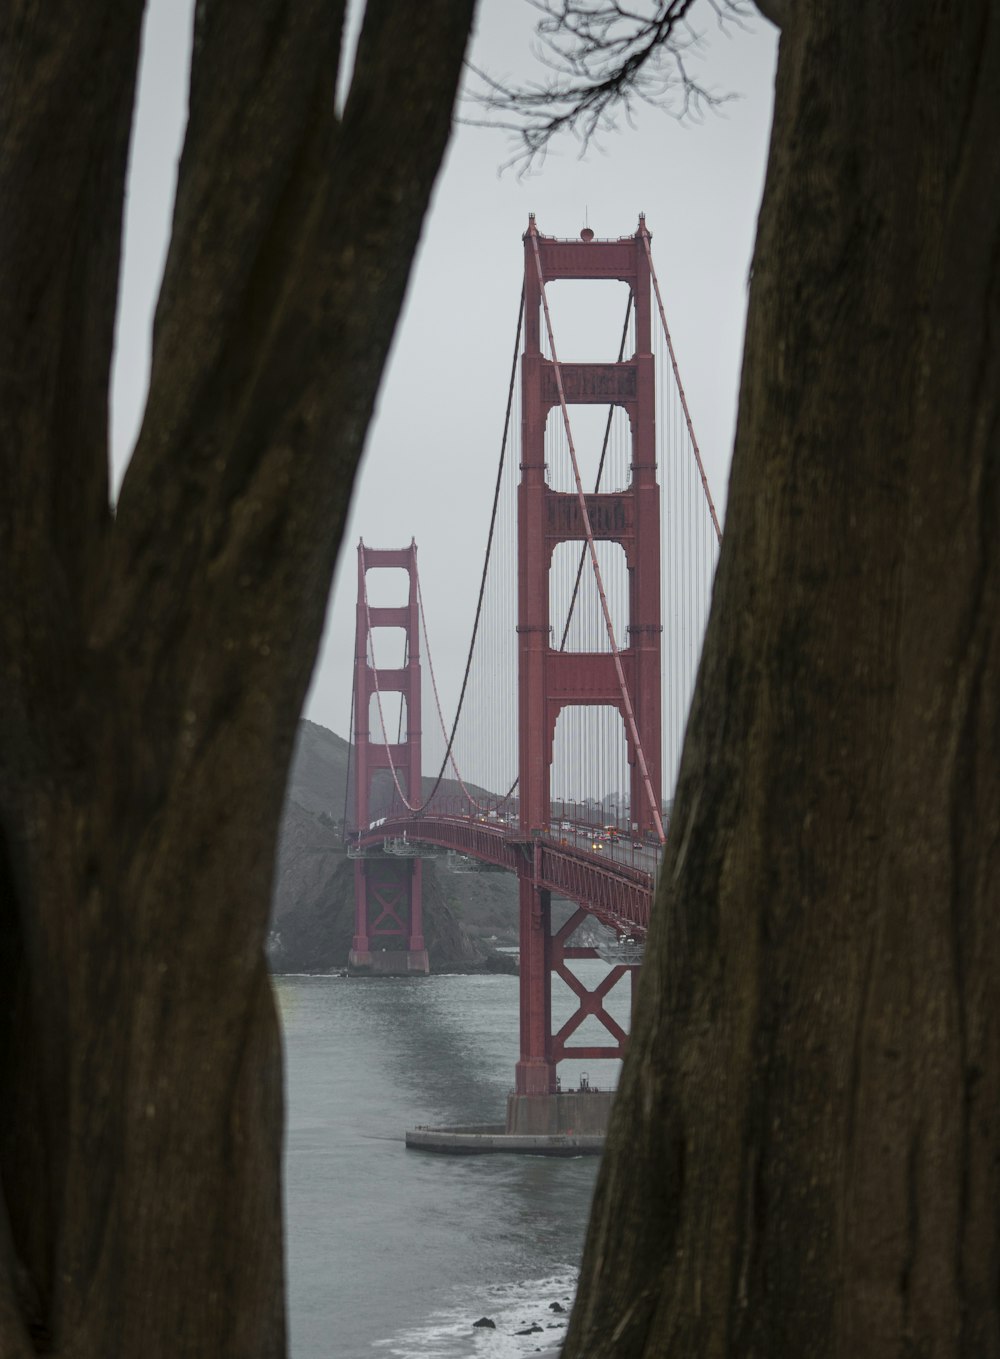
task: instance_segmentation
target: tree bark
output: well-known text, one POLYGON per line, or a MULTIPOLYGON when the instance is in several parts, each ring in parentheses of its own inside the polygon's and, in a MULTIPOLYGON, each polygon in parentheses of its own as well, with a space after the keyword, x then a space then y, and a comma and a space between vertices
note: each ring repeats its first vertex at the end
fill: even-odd
POLYGON ((954 7, 861 0, 848 12, 826 0, 791 5, 781 37, 772 143, 756 251, 725 538, 631 1042, 595 1201, 565 1357, 742 1356, 976 1356, 1000 1355, 1000 1049, 996 1002, 1000 963, 1000 163, 1000 11, 986 0, 954 7))
POLYGON ((277 826, 296 723, 311 672, 356 466, 449 126, 474 0, 431 0, 414 7, 369 0, 344 115, 333 109, 345 3, 304 0, 198 0, 188 119, 169 254, 155 320, 151 385, 141 433, 114 514, 107 505, 107 410, 126 164, 143 4, 138 0, 30 5, 0 3, 0 196, 6 216, 0 263, 0 1192, 0 1354, 280 1356, 285 1348, 280 1177, 282 1102, 279 1038, 263 954, 277 826))

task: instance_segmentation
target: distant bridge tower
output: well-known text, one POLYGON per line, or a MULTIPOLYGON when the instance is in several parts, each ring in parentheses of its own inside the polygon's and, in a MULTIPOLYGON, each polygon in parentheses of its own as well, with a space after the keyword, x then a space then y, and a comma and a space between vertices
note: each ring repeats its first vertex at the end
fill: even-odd
MULTIPOLYGON (((373 821, 373 784, 380 771, 392 791, 393 769, 408 802, 418 806, 422 795, 421 768, 421 689, 416 544, 400 550, 377 550, 358 545, 358 598, 356 619, 354 740, 356 764, 355 795, 355 826, 362 831, 373 821), (370 739, 371 701, 376 694, 401 693, 405 707, 405 739, 395 742, 370 739), (409 574, 408 602, 397 607, 369 607, 367 600, 366 573, 372 568, 400 568, 409 574), (399 668, 375 668, 369 660, 378 653, 370 645, 371 629, 394 628, 405 631, 405 663, 399 668)), ((355 861, 355 928, 349 970, 390 975, 429 972, 422 922, 422 878, 420 858, 387 854, 367 854, 355 861)))
MULTIPOLYGON (((618 653, 647 770, 644 775, 626 722, 631 789, 631 820, 638 836, 657 830, 661 803, 661 687, 660 516, 656 466, 654 364, 651 343, 650 277, 644 220, 633 237, 597 241, 589 231, 576 241, 539 236, 532 216, 524 241, 525 338, 521 367, 522 397, 521 476, 518 492, 519 777, 521 832, 527 841, 544 834, 550 826, 550 774, 558 713, 567 705, 615 707, 627 717, 613 654, 555 651, 550 632, 549 575, 555 547, 565 541, 585 544, 586 532, 578 495, 551 490, 546 481, 545 432, 549 411, 560 406, 558 376, 567 402, 622 406, 631 430, 631 481, 626 490, 584 495, 593 538, 621 544, 628 567, 629 628, 618 653), (619 279, 631 288, 635 321, 635 354, 620 363, 559 363, 559 373, 541 349, 542 294, 541 281, 619 279)), ((603 1046, 568 1046, 571 1024, 552 1034, 551 979, 554 970, 566 979, 565 958, 595 955, 589 950, 566 948, 567 928, 551 934, 550 893, 538 887, 532 865, 527 859, 519 873, 521 1026, 515 1091, 518 1096, 548 1096, 556 1090, 556 1064, 564 1055, 589 1059, 621 1056, 627 1038, 603 1009, 603 996, 628 969, 620 967, 580 1009, 599 1018, 613 1041, 603 1046)))

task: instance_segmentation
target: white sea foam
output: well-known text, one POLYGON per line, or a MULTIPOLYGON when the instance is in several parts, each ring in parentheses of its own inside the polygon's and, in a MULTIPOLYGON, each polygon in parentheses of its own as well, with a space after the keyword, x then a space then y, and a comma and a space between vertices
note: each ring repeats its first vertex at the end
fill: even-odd
POLYGON ((394 1359, 518 1359, 539 1354, 545 1359, 558 1356, 576 1286, 577 1271, 567 1266, 550 1276, 540 1279, 495 1284, 485 1289, 468 1287, 453 1289, 445 1304, 416 1326, 408 1327, 390 1338, 375 1342, 373 1347, 394 1359), (483 1316, 493 1319, 496 1328, 473 1328, 473 1322, 483 1316), (563 1314, 551 1311, 553 1302, 566 1309, 563 1314), (517 1334, 534 1326, 543 1328, 527 1334, 517 1334))

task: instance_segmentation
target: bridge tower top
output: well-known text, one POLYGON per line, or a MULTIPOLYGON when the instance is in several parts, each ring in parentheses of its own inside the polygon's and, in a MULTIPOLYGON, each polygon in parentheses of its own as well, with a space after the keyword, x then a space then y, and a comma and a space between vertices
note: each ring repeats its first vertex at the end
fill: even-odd
MULTIPOLYGON (((641 213, 636 231, 633 235, 611 239, 597 239, 589 228, 584 228, 578 239, 543 236, 537 229, 534 214, 530 214, 528 228, 523 237, 525 253, 525 354, 541 354, 541 285, 535 259, 536 246, 542 279, 547 282, 563 279, 588 280, 616 280, 626 283, 631 290, 635 309, 636 353, 651 354, 651 310, 649 256, 644 243, 652 239, 641 213)), ((583 365, 595 368, 616 365, 583 365)))

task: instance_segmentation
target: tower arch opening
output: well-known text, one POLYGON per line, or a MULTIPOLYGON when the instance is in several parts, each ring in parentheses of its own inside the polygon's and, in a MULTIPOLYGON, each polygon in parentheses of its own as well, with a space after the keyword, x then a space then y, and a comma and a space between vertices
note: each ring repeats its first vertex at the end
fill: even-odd
MULTIPOLYGON (((610 652, 611 645, 589 549, 585 540, 574 540, 558 543, 553 552, 549 573, 549 614, 552 646, 557 650, 577 653, 610 652)), ((630 608, 629 603, 629 574, 626 555, 620 543, 608 540, 597 540, 594 545, 617 647, 621 650, 629 645, 630 608)))
MULTIPOLYGON (((570 425, 584 494, 624 491, 630 486, 633 444, 631 427, 627 411, 622 406, 610 404, 570 403, 568 407, 570 425)), ((576 494, 577 488, 562 409, 558 404, 548 410, 544 438, 544 449, 547 485, 554 491, 576 494)))
MULTIPOLYGON (((549 281, 546 285, 546 296, 559 363, 606 363, 618 361, 626 314, 629 318, 623 353, 626 360, 634 353, 634 308, 629 306, 631 291, 628 283, 617 279, 599 278, 577 279, 564 278, 549 281)), ((550 359, 547 335, 543 326, 542 351, 550 359)))
POLYGON ((576 845, 613 857, 615 837, 626 835, 631 826, 629 749, 624 721, 618 708, 612 705, 572 704, 563 707, 556 720, 550 780, 551 823, 554 833, 576 845))

